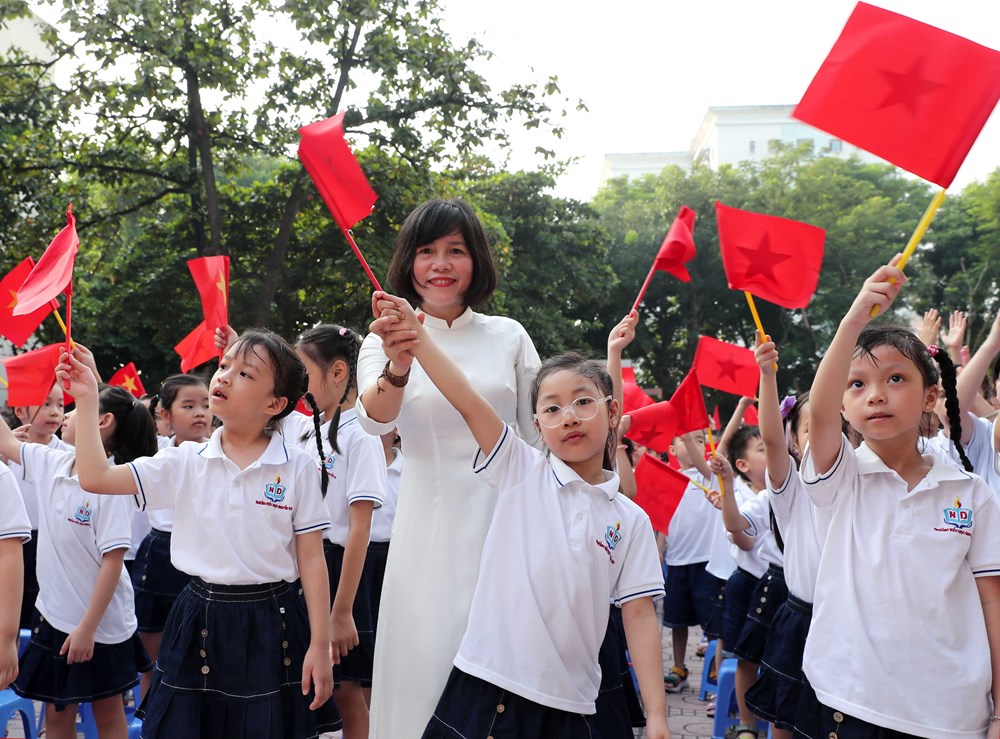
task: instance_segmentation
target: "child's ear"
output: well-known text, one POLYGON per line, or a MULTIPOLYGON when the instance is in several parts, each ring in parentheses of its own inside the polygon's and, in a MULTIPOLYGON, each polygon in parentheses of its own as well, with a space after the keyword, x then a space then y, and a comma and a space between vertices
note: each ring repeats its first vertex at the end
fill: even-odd
POLYGON ((335 359, 328 372, 332 374, 332 379, 336 384, 340 384, 346 382, 350 375, 349 367, 347 361, 343 359, 335 359))
POLYGON ((288 398, 283 396, 278 397, 272 397, 265 407, 265 411, 268 415, 275 416, 281 413, 288 406, 288 398))
POLYGON ((930 386, 926 389, 923 409, 926 412, 934 410, 935 406, 940 395, 940 390, 937 384, 935 384, 930 386))
POLYGON ((749 462, 745 459, 741 458, 736 460, 736 468, 739 472, 748 473, 750 468, 749 462))
POLYGON ((115 421, 113 413, 104 413, 99 415, 98 424, 99 429, 102 433, 106 430, 110 430, 112 428, 115 421))
POLYGON ((16 417, 23 423, 25 423, 29 420, 26 407, 14 407, 13 411, 16 417))

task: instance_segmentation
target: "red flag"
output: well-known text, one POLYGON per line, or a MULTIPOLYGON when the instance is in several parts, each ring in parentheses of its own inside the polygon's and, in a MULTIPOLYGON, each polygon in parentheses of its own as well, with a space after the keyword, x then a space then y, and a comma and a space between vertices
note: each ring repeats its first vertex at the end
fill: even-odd
POLYGON ((13 316, 24 316, 44 307, 61 293, 72 294, 72 275, 74 262, 79 244, 71 203, 67 212, 67 224, 52 241, 40 259, 17 291, 17 302, 12 311, 13 316))
POLYGON ((743 424, 754 426, 759 425, 759 416, 757 406, 750 404, 746 409, 744 413, 743 420, 743 424))
POLYGON ((792 115, 798 119, 848 141, 942 187, 948 188, 1000 97, 1000 52, 899 14, 860 2, 792 115))
POLYGON ((677 428, 674 434, 679 435, 707 428, 709 423, 708 415, 696 369, 692 367, 669 401, 677 415, 677 428))
POLYGON ((719 410, 718 405, 715 405, 711 417, 712 427, 713 431, 719 431, 721 428, 721 422, 719 410))
POLYGON ((219 356, 219 351, 214 342, 214 329, 208 328, 204 321, 192 331, 175 347, 175 351, 181 356, 181 371, 185 372, 219 356))
POLYGON ((134 363, 130 362, 114 373, 107 383, 112 386, 119 386, 124 388, 137 398, 141 397, 146 392, 134 363))
POLYGON ((12 407, 25 406, 38 406, 44 403, 56 380, 55 372, 64 343, 48 345, 39 349, 2 359, 6 371, 8 386, 8 405, 12 407))
POLYGON ((622 368, 623 386, 623 414, 629 413, 636 409, 655 403, 654 399, 645 393, 637 384, 633 368, 629 366, 622 368))
POLYGON ((632 410, 629 414, 631 418, 631 424, 627 436, 635 442, 660 453, 667 451, 675 436, 677 421, 676 413, 669 402, 664 401, 632 410))
POLYGON ((640 459, 634 472, 637 488, 635 501, 648 515, 654 530, 667 534, 670 521, 680 502, 689 483, 688 478, 651 454, 645 454, 640 459))
POLYGON ((752 350, 741 347, 706 336, 700 336, 696 350, 693 365, 697 370, 699 379, 703 385, 740 396, 756 397, 759 382, 759 369, 752 350))
POLYGON ((695 255, 695 245, 693 239, 693 230, 696 216, 695 212, 686 206, 682 205, 663 242, 653 264, 653 269, 668 272, 684 282, 690 282, 691 278, 685 266, 695 255))
POLYGON ((0 333, 18 347, 22 346, 45 318, 58 307, 58 303, 53 300, 25 316, 13 316, 13 309, 18 305, 18 292, 35 265, 34 261, 29 255, 0 281, 0 333))
POLYGON ((822 262, 825 237, 825 231, 815 226, 784 218, 731 208, 717 201, 716 206, 719 239, 723 262, 730 289, 748 291, 756 296, 790 309, 806 307, 816 289, 822 262))
POLYGON ((200 294, 202 305, 205 325, 213 331, 217 328, 225 328, 228 324, 229 262, 229 256, 210 256, 189 260, 187 264, 200 294))
POLYGON ((296 404, 295 411, 304 415, 312 417, 313 413, 311 409, 303 396, 296 404))

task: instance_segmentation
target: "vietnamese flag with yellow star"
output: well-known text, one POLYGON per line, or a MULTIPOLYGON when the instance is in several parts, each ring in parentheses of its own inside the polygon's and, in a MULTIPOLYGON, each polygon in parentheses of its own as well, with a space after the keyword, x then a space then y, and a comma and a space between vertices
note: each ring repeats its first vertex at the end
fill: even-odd
POLYGON ((23 346, 45 318, 59 306, 55 299, 25 315, 13 316, 13 311, 18 303, 18 292, 35 265, 34 261, 29 255, 0 280, 0 334, 9 340, 17 347, 23 346))
POLYGON ((112 375, 108 382, 109 385, 122 387, 128 391, 138 399, 146 392, 138 373, 136 366, 132 361, 124 366, 112 375))
POLYGON ((699 381, 702 385, 744 397, 756 397, 760 373, 752 350, 706 336, 701 336, 697 345, 693 365, 697 369, 699 381))
POLYGON ((11 407, 42 405, 56 381, 55 371, 65 344, 52 344, 27 352, 0 360, 6 372, 8 387, 7 405, 11 407))
POLYGON ((947 189, 1000 98, 1000 52, 938 28, 866 3, 858 3, 839 37, 793 113, 795 118, 843 139, 925 179, 947 189))
POLYGON ((730 288, 749 292, 755 296, 789 309, 803 308, 807 306, 817 287, 824 251, 825 231, 813 225, 785 218, 732 208, 717 201, 715 205, 722 260, 730 288))
MULTIPOLYGON (((207 331, 213 333, 218 328, 225 329, 228 325, 228 304, 230 260, 228 256, 210 256, 189 260, 187 264, 197 287, 201 299, 204 318, 204 325, 207 331)), ((215 350, 216 354, 221 354, 220 350, 215 350)))

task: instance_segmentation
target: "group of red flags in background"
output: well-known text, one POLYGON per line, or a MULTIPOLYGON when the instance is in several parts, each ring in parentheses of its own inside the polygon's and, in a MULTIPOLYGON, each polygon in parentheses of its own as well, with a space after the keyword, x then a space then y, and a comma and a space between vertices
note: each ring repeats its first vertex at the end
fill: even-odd
MULTIPOLYGON (((1000 53, 921 22, 860 2, 793 114, 802 121, 856 145, 944 188, 949 186, 1000 96, 1000 53)), ((790 309, 805 308, 817 288, 825 233, 813 225, 715 203, 721 253, 730 288, 745 291, 756 316, 751 294, 790 309)), ((739 395, 755 394, 758 371, 750 350, 702 336, 691 371, 669 402, 655 403, 626 376, 625 408, 632 413, 631 437, 659 451, 677 435, 709 425, 700 383, 739 395)), ((371 212, 377 197, 345 141, 342 113, 300 129, 299 157, 375 289, 381 289, 349 230, 371 212)), ((70 206, 67 225, 53 241, 37 265, 26 259, 0 282, 0 333, 20 347, 56 305, 55 297, 66 294, 66 344, 71 345, 72 268, 79 242, 70 206)), ((229 257, 205 257, 188 262, 201 298, 205 320, 176 346, 183 372, 215 357, 214 330, 228 325, 229 257)), ((37 405, 38 386, 45 386, 58 357, 58 344, 4 360, 10 384, 10 405, 37 405)), ((682 206, 659 251, 634 305, 637 309, 655 272, 666 271, 686 282, 691 280, 685 264, 694 258, 694 211, 682 206)), ((677 490, 672 506, 655 506, 654 526, 664 532, 688 479, 646 454, 636 471, 644 507, 650 506, 650 491, 677 490), (672 475, 673 484, 665 486, 663 475, 672 475)), ((131 362, 114 377, 138 395, 142 384, 131 362)))

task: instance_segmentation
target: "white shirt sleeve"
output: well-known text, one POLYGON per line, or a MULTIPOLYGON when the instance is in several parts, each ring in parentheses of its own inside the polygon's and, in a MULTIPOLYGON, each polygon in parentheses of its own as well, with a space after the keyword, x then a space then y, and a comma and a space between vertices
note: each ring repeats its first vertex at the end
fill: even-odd
POLYGON ((396 426, 396 418, 384 423, 371 418, 364 407, 361 397, 368 388, 375 384, 385 365, 387 358, 382 349, 382 338, 370 333, 363 341, 358 357, 357 371, 358 396, 355 404, 355 408, 360 425, 368 433, 372 435, 379 435, 387 433, 396 426))
POLYGON ((748 527, 744 533, 752 537, 760 535, 770 530, 770 515, 769 494, 766 490, 739 504, 739 513, 748 521, 748 527))
POLYGON ((386 471, 385 458, 380 438, 373 436, 356 434, 351 437, 351 448, 344 451, 348 462, 346 476, 346 487, 348 504, 358 501, 373 501, 375 509, 381 507, 385 497, 386 487, 386 471))
POLYGON ((155 456, 138 458, 129 463, 136 485, 135 503, 140 510, 173 509, 178 489, 184 487, 188 467, 187 460, 188 454, 195 453, 187 447, 197 445, 187 442, 178 447, 170 446, 161 449, 155 456))
POLYGON ((830 506, 844 489, 854 488, 858 470, 855 450, 842 433, 840 450, 831 468, 825 471, 816 471, 810 448, 807 446, 802 462, 801 475, 804 486, 813 504, 817 507, 830 506))
POLYGON ((611 596, 615 605, 620 606, 627 601, 643 597, 662 598, 664 594, 663 570, 661 566, 654 533, 648 516, 640 510, 637 515, 633 516, 632 527, 635 532, 629 543, 617 580, 613 585, 611 596))
POLYGON ((474 473, 484 478, 502 494, 527 479, 538 462, 542 454, 516 435, 510 426, 505 425, 499 440, 493 449, 488 454, 478 449, 473 462, 474 473))
POLYGON ((515 363, 515 370, 517 382, 517 423, 519 436, 530 445, 537 448, 541 446, 541 437, 534 423, 534 410, 530 401, 530 390, 541 363, 537 352, 530 337, 524 329, 519 324, 520 331, 518 347, 515 363))
POLYGON ((93 510, 91 523, 97 547, 102 555, 116 549, 128 549, 131 545, 131 525, 134 508, 133 500, 129 496, 121 495, 96 495, 92 498, 93 510))
POLYGON ((975 577, 1000 576, 1000 502, 990 487, 977 477, 971 482, 975 487, 972 497, 979 505, 973 509, 974 525, 971 543, 966 558, 975 577))
MULTIPOLYGON (((295 471, 295 484, 296 498, 292 518, 293 529, 296 535, 324 530, 330 527, 330 516, 321 492, 320 474, 315 464, 305 453, 293 455, 296 464, 295 471)), ((290 453, 297 451, 289 448, 290 453)))
POLYGON ((0 463, 0 539, 19 538, 24 542, 31 540, 31 528, 27 512, 15 476, 6 465, 0 463))

